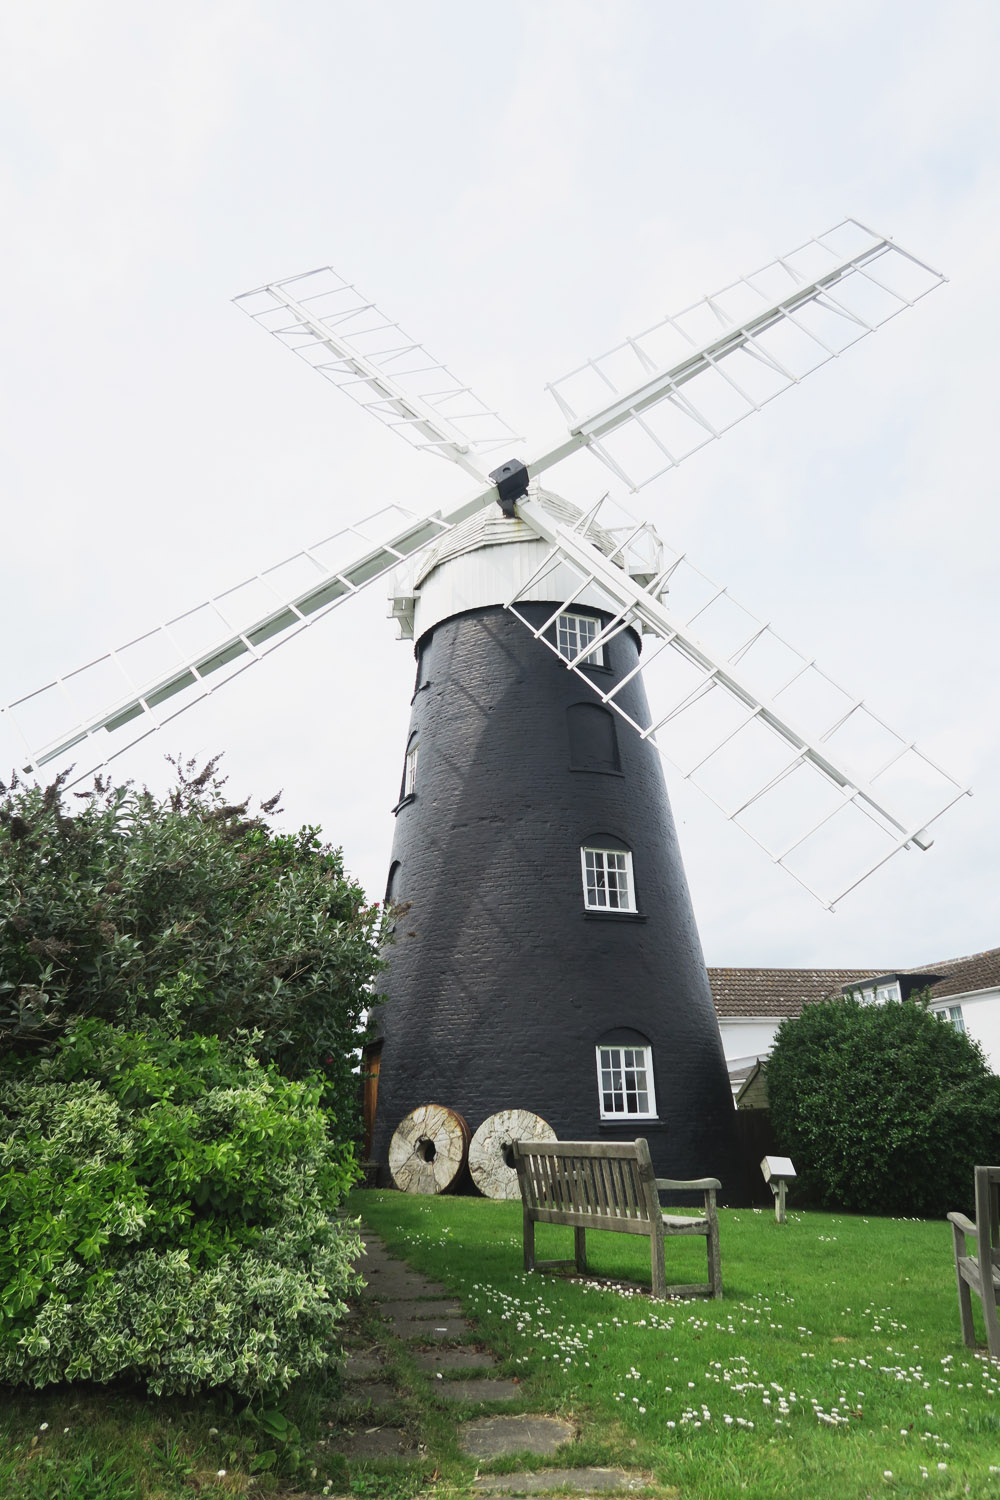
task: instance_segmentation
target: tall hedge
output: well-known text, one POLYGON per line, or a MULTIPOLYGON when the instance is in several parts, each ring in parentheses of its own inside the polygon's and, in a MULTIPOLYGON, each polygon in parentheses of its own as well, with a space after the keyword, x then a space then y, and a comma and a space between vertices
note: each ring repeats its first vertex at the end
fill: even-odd
POLYGON ((802 1200, 856 1211, 905 1216, 936 1216, 971 1206, 974 1165, 1000 1160, 1000 1079, 990 1071, 979 1047, 967 1036, 929 1012, 925 996, 884 1004, 866 1004, 851 996, 813 1004, 779 1027, 766 1072, 771 1117, 780 1146, 795 1161, 802 1200))
POLYGON ((213 760, 201 770, 176 761, 177 787, 162 800, 143 790, 99 780, 88 792, 67 795, 60 780, 45 789, 27 785, 0 786, 0 1049, 31 1050, 54 1040, 76 1019, 95 1016, 126 1027, 169 1010, 171 1026, 184 1032, 234 1037, 239 1031, 257 1031, 256 1054, 294 1078, 320 1067, 327 1080, 326 1100, 344 1130, 351 1129, 357 1113, 356 1052, 364 1014, 381 966, 383 915, 345 873, 341 852, 324 843, 315 827, 284 835, 273 827, 274 798, 252 814, 246 801, 230 802, 213 760))

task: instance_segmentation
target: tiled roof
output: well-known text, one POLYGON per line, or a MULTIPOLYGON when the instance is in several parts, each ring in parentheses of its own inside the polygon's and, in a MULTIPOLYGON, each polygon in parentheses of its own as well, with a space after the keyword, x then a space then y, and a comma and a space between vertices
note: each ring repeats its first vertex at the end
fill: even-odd
POLYGON ((720 1017, 757 1016, 797 1016, 805 1004, 839 994, 843 985, 860 982, 887 973, 885 969, 710 969, 708 974, 716 1011, 720 1017))
POLYGON ((909 972, 919 973, 926 972, 945 976, 930 986, 933 999, 940 999, 960 994, 1000 987, 1000 948, 923 967, 909 972))
POLYGON ((952 996, 1000 987, 1000 952, 999 948, 961 958, 952 959, 907 970, 888 967, 861 969, 709 969, 708 973, 716 1011, 720 1018, 769 1016, 787 1017, 799 1015, 804 1005, 840 993, 843 987, 892 974, 942 976, 930 985, 932 999, 939 1000, 952 996))

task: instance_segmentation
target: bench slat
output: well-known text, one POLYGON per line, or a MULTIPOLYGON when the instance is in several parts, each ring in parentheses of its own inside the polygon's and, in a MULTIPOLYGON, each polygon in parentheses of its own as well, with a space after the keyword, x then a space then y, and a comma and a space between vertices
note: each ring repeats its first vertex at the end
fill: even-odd
POLYGON ((532 1217, 538 1222, 557 1224, 569 1227, 601 1229, 624 1233, 639 1234, 649 1237, 650 1229, 649 1219, 630 1218, 619 1215, 599 1218, 591 1213, 580 1211, 557 1209, 537 1208, 532 1211, 532 1217))
POLYGON ((667 1232, 673 1235, 686 1235, 707 1234, 711 1228, 708 1219, 697 1219, 692 1217, 669 1215, 663 1214, 662 1220, 667 1232))

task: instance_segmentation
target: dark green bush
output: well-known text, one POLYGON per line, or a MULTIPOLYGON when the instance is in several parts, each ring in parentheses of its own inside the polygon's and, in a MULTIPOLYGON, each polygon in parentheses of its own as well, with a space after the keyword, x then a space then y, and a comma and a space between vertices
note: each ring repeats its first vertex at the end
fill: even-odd
POLYGON ((92 1019, 80 1023, 44 1054, 0 1060, 0 1382, 41 1386, 63 1380, 133 1378, 157 1393, 224 1385, 249 1396, 287 1386, 297 1375, 329 1366, 359 1245, 355 1228, 337 1217, 337 1209, 355 1174, 352 1147, 333 1144, 321 1104, 322 1079, 291 1080, 256 1059, 251 1042, 172 1036, 159 1027, 131 1033, 92 1019))
POLYGON ((93 1015, 126 1027, 169 1010, 172 1025, 186 1032, 235 1036, 240 1030, 259 1031, 254 1050, 295 1078, 321 1067, 327 1080, 326 1099, 343 1131, 354 1131, 357 1115, 356 1048, 384 940, 382 914, 344 872, 341 852, 325 845, 313 827, 289 836, 275 832, 268 819, 276 798, 252 816, 246 803, 228 804, 213 761, 196 775, 192 766, 175 762, 179 786, 163 801, 133 787, 101 782, 68 805, 62 785, 0 787, 0 1048, 30 1049, 53 1040, 74 1019, 93 1015))
POLYGON ((767 1085, 772 1120, 780 1147, 793 1158, 803 1201, 858 1211, 905 1216, 935 1216, 971 1205, 973 1166, 1000 1159, 1000 1078, 991 1073, 977 1044, 929 1012, 923 998, 885 1004, 864 1004, 852 996, 807 1006, 799 1017, 781 1023, 767 1067, 767 1085))

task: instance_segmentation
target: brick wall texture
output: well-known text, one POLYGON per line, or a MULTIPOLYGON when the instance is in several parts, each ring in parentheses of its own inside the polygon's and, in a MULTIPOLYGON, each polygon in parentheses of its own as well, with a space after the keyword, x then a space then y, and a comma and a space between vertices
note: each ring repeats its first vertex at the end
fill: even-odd
MULTIPOLYGON (((562 1139, 648 1139, 658 1176, 737 1178, 731 1095, 721 1041, 658 755, 615 715, 621 774, 571 769, 567 707, 596 700, 587 687, 506 610, 489 607, 445 619, 418 643, 418 671, 410 731, 420 744, 415 793, 397 809, 391 885, 393 900, 401 904, 377 1023, 383 1045, 372 1156, 385 1167, 390 1139, 401 1119, 419 1104, 436 1103, 459 1111, 473 1130, 498 1109, 521 1107, 543 1116, 562 1139), (600 1120, 595 1048, 602 1034, 627 1027, 647 1037, 653 1048, 657 1120, 609 1124, 600 1120), (590 915, 584 908, 579 848, 604 834, 631 848, 638 915, 590 915)), ((639 642, 627 631, 608 646, 608 670, 588 674, 603 687, 635 668, 639 642)), ((649 722, 644 691, 637 677, 622 703, 639 722, 649 722)), ((539 626, 551 612, 544 604, 523 607, 539 626)))

